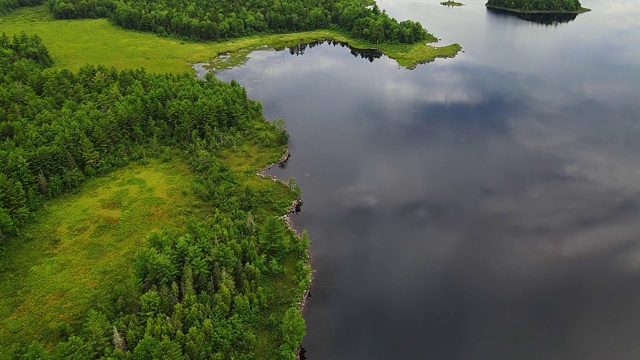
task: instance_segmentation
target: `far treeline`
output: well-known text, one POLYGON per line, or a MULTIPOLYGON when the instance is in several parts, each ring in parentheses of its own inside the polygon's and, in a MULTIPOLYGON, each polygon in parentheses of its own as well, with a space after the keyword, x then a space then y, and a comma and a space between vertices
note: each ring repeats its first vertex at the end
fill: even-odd
POLYGON ((489 0, 486 5, 488 7, 514 11, 527 12, 581 12, 588 11, 588 9, 583 8, 579 0, 489 0))
POLYGON ((6 14, 11 11, 21 7, 41 5, 43 2, 43 0, 0 0, 0 15, 6 14))
POLYGON ((291 32, 311 30, 329 29, 348 33, 355 38, 362 39, 375 43, 414 43, 420 41, 436 41, 435 37, 425 31, 420 23, 408 20, 400 22, 390 17, 372 1, 358 0, 229 0, 166 0, 162 1, 148 0, 48 0, 48 4, 55 17, 59 19, 84 18, 109 18, 111 22, 124 28, 152 32, 165 36, 169 35, 198 40, 217 40, 241 37, 254 34, 291 32))
POLYGON ((19 231, 48 200, 80 187, 85 180, 170 148, 186 153, 196 176, 193 188, 198 197, 215 207, 207 218, 193 218, 184 231, 168 230, 151 234, 134 262, 130 279, 111 289, 110 300, 88 313, 83 322, 60 323, 53 329, 40 329, 48 334, 44 343, 36 339, 22 338, 2 345, 1 358, 57 359, 294 359, 306 328, 299 310, 299 302, 310 283, 310 267, 306 264, 309 241, 305 234, 298 238, 279 218, 299 193, 299 189, 281 184, 284 193, 264 192, 249 185, 239 187, 234 173, 219 161, 221 152, 247 142, 280 156, 289 138, 283 129, 264 120, 261 105, 248 99, 244 88, 235 82, 226 83, 209 76, 202 81, 189 74, 151 74, 141 70, 118 71, 112 68, 85 66, 77 72, 51 69, 52 59, 38 37, 23 34, 19 36, 0 35, 0 237, 7 241, 20 241, 19 231))

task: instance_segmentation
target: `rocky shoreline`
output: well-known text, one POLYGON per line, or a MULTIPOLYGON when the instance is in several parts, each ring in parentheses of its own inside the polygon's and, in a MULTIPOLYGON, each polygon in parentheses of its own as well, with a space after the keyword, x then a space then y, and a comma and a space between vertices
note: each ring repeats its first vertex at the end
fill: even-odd
MULTIPOLYGON (((298 213, 302 210, 303 201, 301 196, 293 201, 287 213, 280 217, 290 230, 291 229, 299 238, 301 234, 297 228, 293 224, 290 214, 298 213)), ((256 173, 258 176, 264 179, 270 179, 273 181, 278 181, 284 184, 287 184, 275 176, 267 174, 265 172, 277 166, 281 166, 290 160, 291 154, 288 147, 285 152, 278 161, 275 162, 266 166, 256 173)), ((310 296, 311 296, 311 289, 313 281, 313 269, 310 275, 310 282, 309 286, 305 291, 299 304, 299 308, 300 312, 303 312, 310 296)), ((297 360, 302 360, 303 349, 302 345, 300 343, 297 353, 297 360)), ((309 250, 307 250, 307 264, 310 264, 311 260, 311 256, 309 250)))

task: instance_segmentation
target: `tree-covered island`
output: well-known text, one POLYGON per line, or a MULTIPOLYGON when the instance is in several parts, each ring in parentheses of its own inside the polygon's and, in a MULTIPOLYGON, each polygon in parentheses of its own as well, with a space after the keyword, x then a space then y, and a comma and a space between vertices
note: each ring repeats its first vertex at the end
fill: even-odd
POLYGON ((590 11, 590 9, 582 7, 582 6, 579 0, 488 0, 486 7, 494 9, 502 10, 521 13, 581 13, 590 11))

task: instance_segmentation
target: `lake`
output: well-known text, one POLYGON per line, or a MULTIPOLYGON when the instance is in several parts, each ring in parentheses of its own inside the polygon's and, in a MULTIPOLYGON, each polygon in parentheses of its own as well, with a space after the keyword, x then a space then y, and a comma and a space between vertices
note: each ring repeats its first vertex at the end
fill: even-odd
POLYGON ((419 21, 446 44, 460 42, 465 53, 406 70, 384 56, 376 59, 352 55, 348 48, 327 43, 292 53, 288 51, 255 51, 243 66, 218 73, 219 79, 239 81, 253 98, 262 102, 267 119, 284 118, 290 131, 292 157, 285 168, 271 171, 283 180, 293 176, 303 191, 304 209, 294 220, 297 227, 308 229, 312 239, 311 253, 315 277, 311 298, 306 308, 307 334, 303 344, 308 359, 635 359, 640 357, 640 46, 640 1, 583 0, 581 4, 594 10, 571 19, 542 19, 540 23, 485 9, 484 1, 468 0, 463 7, 447 8, 434 1, 387 0, 378 2, 393 17, 419 21))

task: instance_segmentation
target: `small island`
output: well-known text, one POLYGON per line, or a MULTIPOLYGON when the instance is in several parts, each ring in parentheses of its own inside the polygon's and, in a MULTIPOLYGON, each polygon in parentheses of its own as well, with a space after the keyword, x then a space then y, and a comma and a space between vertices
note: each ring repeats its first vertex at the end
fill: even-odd
POLYGON ((462 6, 465 4, 453 1, 445 1, 440 3, 440 4, 446 6, 462 6))
POLYGON ((488 0, 486 7, 488 8, 501 10, 518 13, 539 14, 555 13, 558 14, 576 14, 591 11, 590 9, 582 7, 579 0, 488 0))

